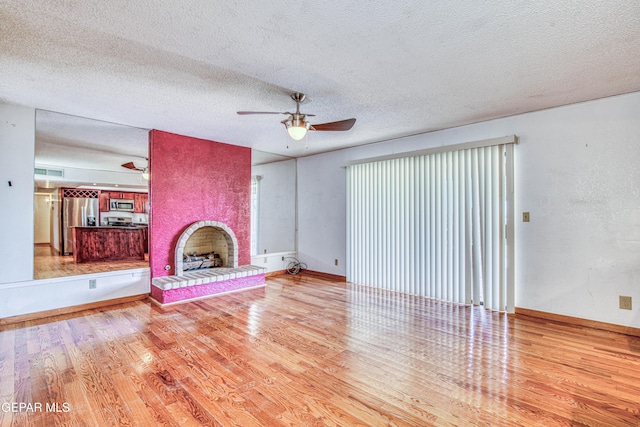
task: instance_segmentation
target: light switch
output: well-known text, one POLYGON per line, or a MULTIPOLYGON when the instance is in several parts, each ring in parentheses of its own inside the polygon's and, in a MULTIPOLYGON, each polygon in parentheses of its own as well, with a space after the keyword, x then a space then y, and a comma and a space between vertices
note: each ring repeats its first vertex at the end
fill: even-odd
POLYGON ((525 222, 530 222, 530 213, 528 212, 523 212, 522 215, 522 221, 525 222))

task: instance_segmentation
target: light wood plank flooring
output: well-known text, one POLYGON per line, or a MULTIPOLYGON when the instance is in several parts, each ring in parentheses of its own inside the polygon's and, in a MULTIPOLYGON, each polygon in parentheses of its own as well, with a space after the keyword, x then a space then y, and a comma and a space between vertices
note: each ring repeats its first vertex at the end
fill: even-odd
POLYGON ((105 272, 132 269, 149 267, 148 254, 145 254, 145 260, 125 260, 106 262, 92 262, 76 264, 72 255, 63 256, 54 253, 48 245, 35 245, 34 252, 34 279, 44 279, 105 272))
POLYGON ((306 276, 270 278, 266 288, 231 294, 165 308, 143 301, 4 327, 0 334, 0 426, 125 426, 199 426, 203 425, 248 426, 394 425, 399 426, 520 426, 636 426, 640 424, 640 338, 520 316, 505 316, 474 307, 464 307, 306 276), (10 404, 31 403, 33 411, 12 412, 10 404), (42 404, 40 412, 33 405, 42 404))

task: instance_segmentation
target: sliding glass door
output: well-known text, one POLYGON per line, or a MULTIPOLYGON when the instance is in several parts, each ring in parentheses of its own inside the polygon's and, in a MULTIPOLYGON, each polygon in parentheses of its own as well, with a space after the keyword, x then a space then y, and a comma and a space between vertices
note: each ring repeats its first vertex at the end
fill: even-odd
POLYGON ((483 146, 457 149, 351 165, 347 167, 348 203, 347 281, 464 304, 478 304, 494 310, 513 311, 513 142, 483 146))

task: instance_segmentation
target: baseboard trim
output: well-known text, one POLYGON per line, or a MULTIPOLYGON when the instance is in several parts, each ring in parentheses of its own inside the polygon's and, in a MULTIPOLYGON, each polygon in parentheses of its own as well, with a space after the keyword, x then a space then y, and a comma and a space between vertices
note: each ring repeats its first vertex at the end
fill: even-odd
POLYGON ((101 301, 73 306, 31 313, 4 318, 0 318, 0 327, 23 322, 39 320, 55 316, 68 314, 81 311, 94 309, 146 299, 149 295, 148 293, 101 301))
POLYGON ((515 314, 518 316, 526 316, 559 322, 586 327, 638 337, 640 337, 640 328, 631 327, 603 322, 586 319, 551 313, 523 308, 515 307, 515 314))
POLYGON ((346 282, 346 276, 337 275, 321 272, 310 270, 304 270, 299 274, 315 277, 326 280, 334 282, 346 282))
POLYGON ((288 274, 286 270, 279 270, 275 271, 269 272, 265 274, 265 278, 271 278, 280 276, 288 274))
MULTIPOLYGON (((346 282, 346 276, 343 276, 326 273, 310 270, 302 270, 298 275, 303 276, 308 276, 315 277, 329 281, 336 282, 346 282)), ((290 275, 287 271, 288 270, 280 270, 271 272, 265 274, 266 279, 272 278, 272 279, 284 276, 290 275)), ((293 278, 297 275, 291 275, 293 278)))

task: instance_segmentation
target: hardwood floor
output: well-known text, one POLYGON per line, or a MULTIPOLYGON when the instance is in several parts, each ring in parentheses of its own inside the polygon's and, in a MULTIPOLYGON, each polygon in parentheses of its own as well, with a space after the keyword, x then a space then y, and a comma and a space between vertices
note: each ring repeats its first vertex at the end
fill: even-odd
POLYGON ((41 279, 62 277, 85 274, 106 272, 113 271, 149 267, 148 254, 145 254, 145 260, 124 260, 105 262, 91 262, 76 264, 72 255, 63 256, 54 253, 48 245, 36 245, 34 249, 34 279, 41 279))
POLYGON ((250 426, 389 425, 402 426, 543 425, 636 426, 640 424, 640 338, 521 316, 505 316, 474 307, 465 307, 306 276, 270 278, 266 288, 226 295, 164 308, 145 301, 9 326, 0 331, 0 426, 105 425, 173 426, 232 425, 250 426), (19 412, 11 412, 19 404, 32 404, 19 412))

